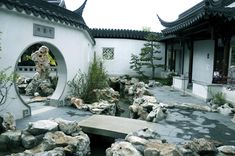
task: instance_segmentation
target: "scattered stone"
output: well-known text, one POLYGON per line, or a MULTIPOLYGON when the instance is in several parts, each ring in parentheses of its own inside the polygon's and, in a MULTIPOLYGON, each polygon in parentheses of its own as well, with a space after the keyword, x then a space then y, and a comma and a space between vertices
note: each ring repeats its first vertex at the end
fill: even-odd
POLYGON ((119 141, 121 142, 116 142, 112 144, 110 148, 106 149, 106 156, 142 156, 142 155, 131 143, 124 141, 119 141))
POLYGON ((221 146, 217 148, 220 153, 221 156, 234 156, 235 154, 235 146, 221 146))
POLYGON ((68 135, 72 135, 73 133, 77 133, 81 131, 81 129, 77 122, 75 121, 70 121, 59 118, 55 119, 54 121, 58 123, 59 130, 63 132, 68 135))
POLYGON ((149 152, 151 151, 147 152, 151 154, 149 155, 153 155, 155 152, 156 154, 158 150, 159 152, 159 156, 180 156, 180 153, 179 153, 176 145, 165 143, 155 143, 157 142, 153 143, 149 142, 147 145, 147 148, 145 149, 152 149, 150 150, 154 153, 151 153, 149 152))
POLYGON ((148 147, 148 149, 147 147, 144 151, 144 156, 160 156, 160 151, 156 150, 158 149, 148 147))
POLYGON ((48 120, 39 120, 41 121, 32 122, 28 124, 28 126, 27 131, 34 135, 37 135, 48 132, 49 131, 57 131, 58 129, 58 123, 54 122, 56 121, 48 120))
POLYGON ((46 133, 44 137, 43 146, 42 145, 40 146, 46 148, 44 151, 52 149, 56 147, 65 147, 69 145, 73 147, 74 147, 75 152, 74 150, 73 153, 83 153, 83 155, 89 154, 90 150, 90 141, 88 136, 84 137, 84 135, 74 136, 74 137, 66 135, 62 132, 60 131, 56 131, 58 132, 50 132, 46 133))
POLYGON ((167 116, 167 109, 165 108, 163 108, 159 106, 155 107, 153 109, 148 115, 146 119, 148 121, 157 123, 158 122, 166 118, 167 116))
POLYGON ((60 147, 56 147, 58 148, 55 148, 52 150, 47 151, 38 153, 35 153, 34 156, 65 156, 65 152, 64 148, 60 147))
POLYGON ((234 122, 235 124, 235 113, 234 116, 232 120, 232 122, 234 122))
POLYGON ((4 135, 0 135, 0 151, 8 151, 8 145, 10 144, 10 140, 8 136, 4 135))
POLYGON ((184 145, 185 148, 188 149, 192 149, 190 150, 194 151, 199 154, 209 155, 210 154, 214 154, 214 156, 217 152, 217 149, 214 143, 215 142, 204 138, 199 138, 201 139, 192 139, 194 140, 184 145))
POLYGON ((233 113, 233 108, 230 107, 229 104, 228 105, 227 103, 217 108, 218 112, 224 115, 227 115, 228 116, 233 113))
POLYGON ((126 137, 125 140, 131 143, 136 149, 142 153, 144 153, 144 151, 145 147, 148 142, 149 141, 143 138, 141 138, 137 136, 132 136, 130 135, 126 137))
POLYGON ((110 103, 107 101, 99 101, 101 102, 96 102, 92 104, 88 105, 87 105, 90 111, 91 112, 95 114, 99 114, 110 115, 115 116, 117 108, 115 103, 110 103))
POLYGON ((5 127, 3 125, 4 120, 0 115, 0 134, 6 131, 5 127))
POLYGON ((36 146, 38 142, 36 137, 32 135, 28 134, 29 135, 24 135, 24 134, 20 137, 22 137, 22 141, 21 141, 24 148, 28 149, 32 148, 36 146))
POLYGON ((118 103, 120 95, 119 96, 119 92, 116 91, 112 88, 106 88, 104 89, 96 89, 94 90, 95 96, 95 101, 108 101, 110 103, 118 103))
POLYGON ((13 131, 8 131, 1 134, 3 136, 4 136, 8 137, 9 141, 9 146, 13 147, 17 147, 21 145, 21 134, 22 134, 20 130, 17 130, 13 131))
POLYGON ((35 93, 35 97, 33 97, 30 99, 28 99, 30 100, 26 102, 29 103, 40 102, 44 102, 48 100, 48 98, 46 97, 38 96, 40 95, 35 93))
POLYGON ((212 111, 211 107, 204 105, 189 103, 180 103, 182 104, 177 103, 175 104, 170 104, 166 105, 166 108, 176 108, 188 110, 194 110, 203 111, 210 112, 212 111))
POLYGON ((133 84, 137 84, 139 81, 139 79, 135 78, 131 78, 130 83, 133 84))
POLYGON ((8 112, 3 115, 3 120, 2 124, 5 130, 15 130, 16 129, 16 125, 14 117, 10 112, 8 112))
POLYGON ((159 134, 155 131, 151 129, 147 128, 143 129, 142 129, 138 131, 128 134, 126 138, 130 137, 131 136, 135 136, 146 139, 147 140, 151 139, 155 139, 159 140, 161 139, 159 134))
POLYGON ((82 107, 84 104, 83 105, 83 100, 79 98, 72 97, 70 100, 70 103, 78 109, 82 109, 82 107))

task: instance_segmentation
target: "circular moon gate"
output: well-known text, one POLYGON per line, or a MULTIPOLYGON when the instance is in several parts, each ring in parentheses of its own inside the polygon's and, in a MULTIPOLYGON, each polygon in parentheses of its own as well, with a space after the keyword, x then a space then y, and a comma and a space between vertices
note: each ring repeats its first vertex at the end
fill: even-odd
MULTIPOLYGON (((57 47, 50 43, 46 42, 38 42, 30 45, 25 49, 23 51, 18 58, 16 62, 14 71, 15 73, 18 66, 18 61, 21 57, 26 51, 29 48, 37 44, 39 44, 48 47, 51 52, 54 56, 57 64, 56 73, 57 71, 58 81, 55 90, 51 96, 50 99, 55 100, 59 100, 63 94, 64 91, 66 86, 67 80, 67 69, 65 61, 63 56, 61 52, 57 47)), ((19 97, 24 104, 26 104, 25 102, 19 93, 18 88, 15 82, 15 89, 19 97)))

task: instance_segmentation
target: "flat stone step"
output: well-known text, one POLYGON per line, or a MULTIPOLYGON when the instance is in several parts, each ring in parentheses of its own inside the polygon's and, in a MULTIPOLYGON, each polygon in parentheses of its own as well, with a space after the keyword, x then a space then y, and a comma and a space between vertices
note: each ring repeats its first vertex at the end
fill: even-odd
POLYGON ((110 137, 115 138, 125 138, 126 135, 132 132, 137 131, 144 128, 148 128, 155 129, 157 128, 157 124, 140 120, 126 118, 113 116, 101 115, 92 115, 92 116, 79 122, 79 124, 85 133, 95 134, 98 135, 110 137))

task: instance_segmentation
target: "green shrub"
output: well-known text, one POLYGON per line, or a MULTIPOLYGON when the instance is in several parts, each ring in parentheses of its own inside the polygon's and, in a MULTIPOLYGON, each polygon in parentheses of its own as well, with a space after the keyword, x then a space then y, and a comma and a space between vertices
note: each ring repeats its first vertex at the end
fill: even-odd
POLYGON ((90 65, 87 74, 83 73, 80 71, 77 73, 73 79, 74 80, 69 81, 68 84, 70 88, 70 94, 73 96, 78 97, 84 100, 85 103, 90 103, 94 102, 95 99, 94 96, 95 95, 93 91, 95 89, 102 89, 108 87, 108 76, 102 64, 102 61, 94 56, 93 62, 90 65))
POLYGON ((224 93, 220 92, 217 93, 213 95, 212 96, 212 101, 215 105, 216 104, 220 106, 226 103, 225 97, 224 93))

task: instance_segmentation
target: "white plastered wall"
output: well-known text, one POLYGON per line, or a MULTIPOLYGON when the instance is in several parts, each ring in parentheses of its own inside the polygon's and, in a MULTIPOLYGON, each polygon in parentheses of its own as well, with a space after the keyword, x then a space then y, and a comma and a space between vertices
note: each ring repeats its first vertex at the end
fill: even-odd
MULTIPOLYGON (((137 75, 130 67, 131 54, 135 54, 138 55, 146 42, 146 41, 130 39, 124 39, 96 38, 96 43, 95 50, 97 54, 101 59, 102 57, 102 51, 103 47, 107 47, 114 48, 114 59, 112 60, 103 60, 104 62, 105 67, 109 75, 126 75, 124 74, 133 75, 137 75)), ((157 55, 162 57, 162 60, 161 60, 156 63, 163 64, 164 64, 164 45, 160 43, 159 43, 161 46, 161 50, 160 48, 161 53, 157 55)), ((162 69, 156 69, 155 74, 156 72, 156 76, 160 76, 162 69)), ((149 69, 145 69, 147 75, 151 75, 151 71, 149 69)))
MULTIPOLYGON (((61 53, 62 58, 59 58, 64 64, 60 71, 61 71, 62 76, 59 75, 59 82, 62 82, 51 97, 58 99, 63 98, 66 94, 68 89, 66 85, 68 81, 72 79, 75 75, 79 69, 86 72, 88 67, 88 63, 93 50, 93 43, 90 37, 85 30, 74 28, 60 24, 55 23, 30 16, 26 15, 20 14, 14 11, 9 11, 5 9, 0 8, 0 16, 1 22, 0 26, 1 38, 1 43, 2 51, 0 52, 1 60, 0 58, 1 69, 11 66, 9 72, 13 72, 17 61, 20 56, 27 48, 36 43, 45 43, 52 46, 53 49, 57 49, 59 53, 61 53), (55 39, 33 36, 33 23, 56 28, 55 29, 55 39)), ((30 111, 28 107, 24 105, 18 96, 17 91, 12 87, 10 91, 9 97, 4 107, 1 107, 0 110, 5 110, 0 113, 4 113, 4 111, 8 111, 12 112, 17 119, 23 117, 23 110, 30 111)))

